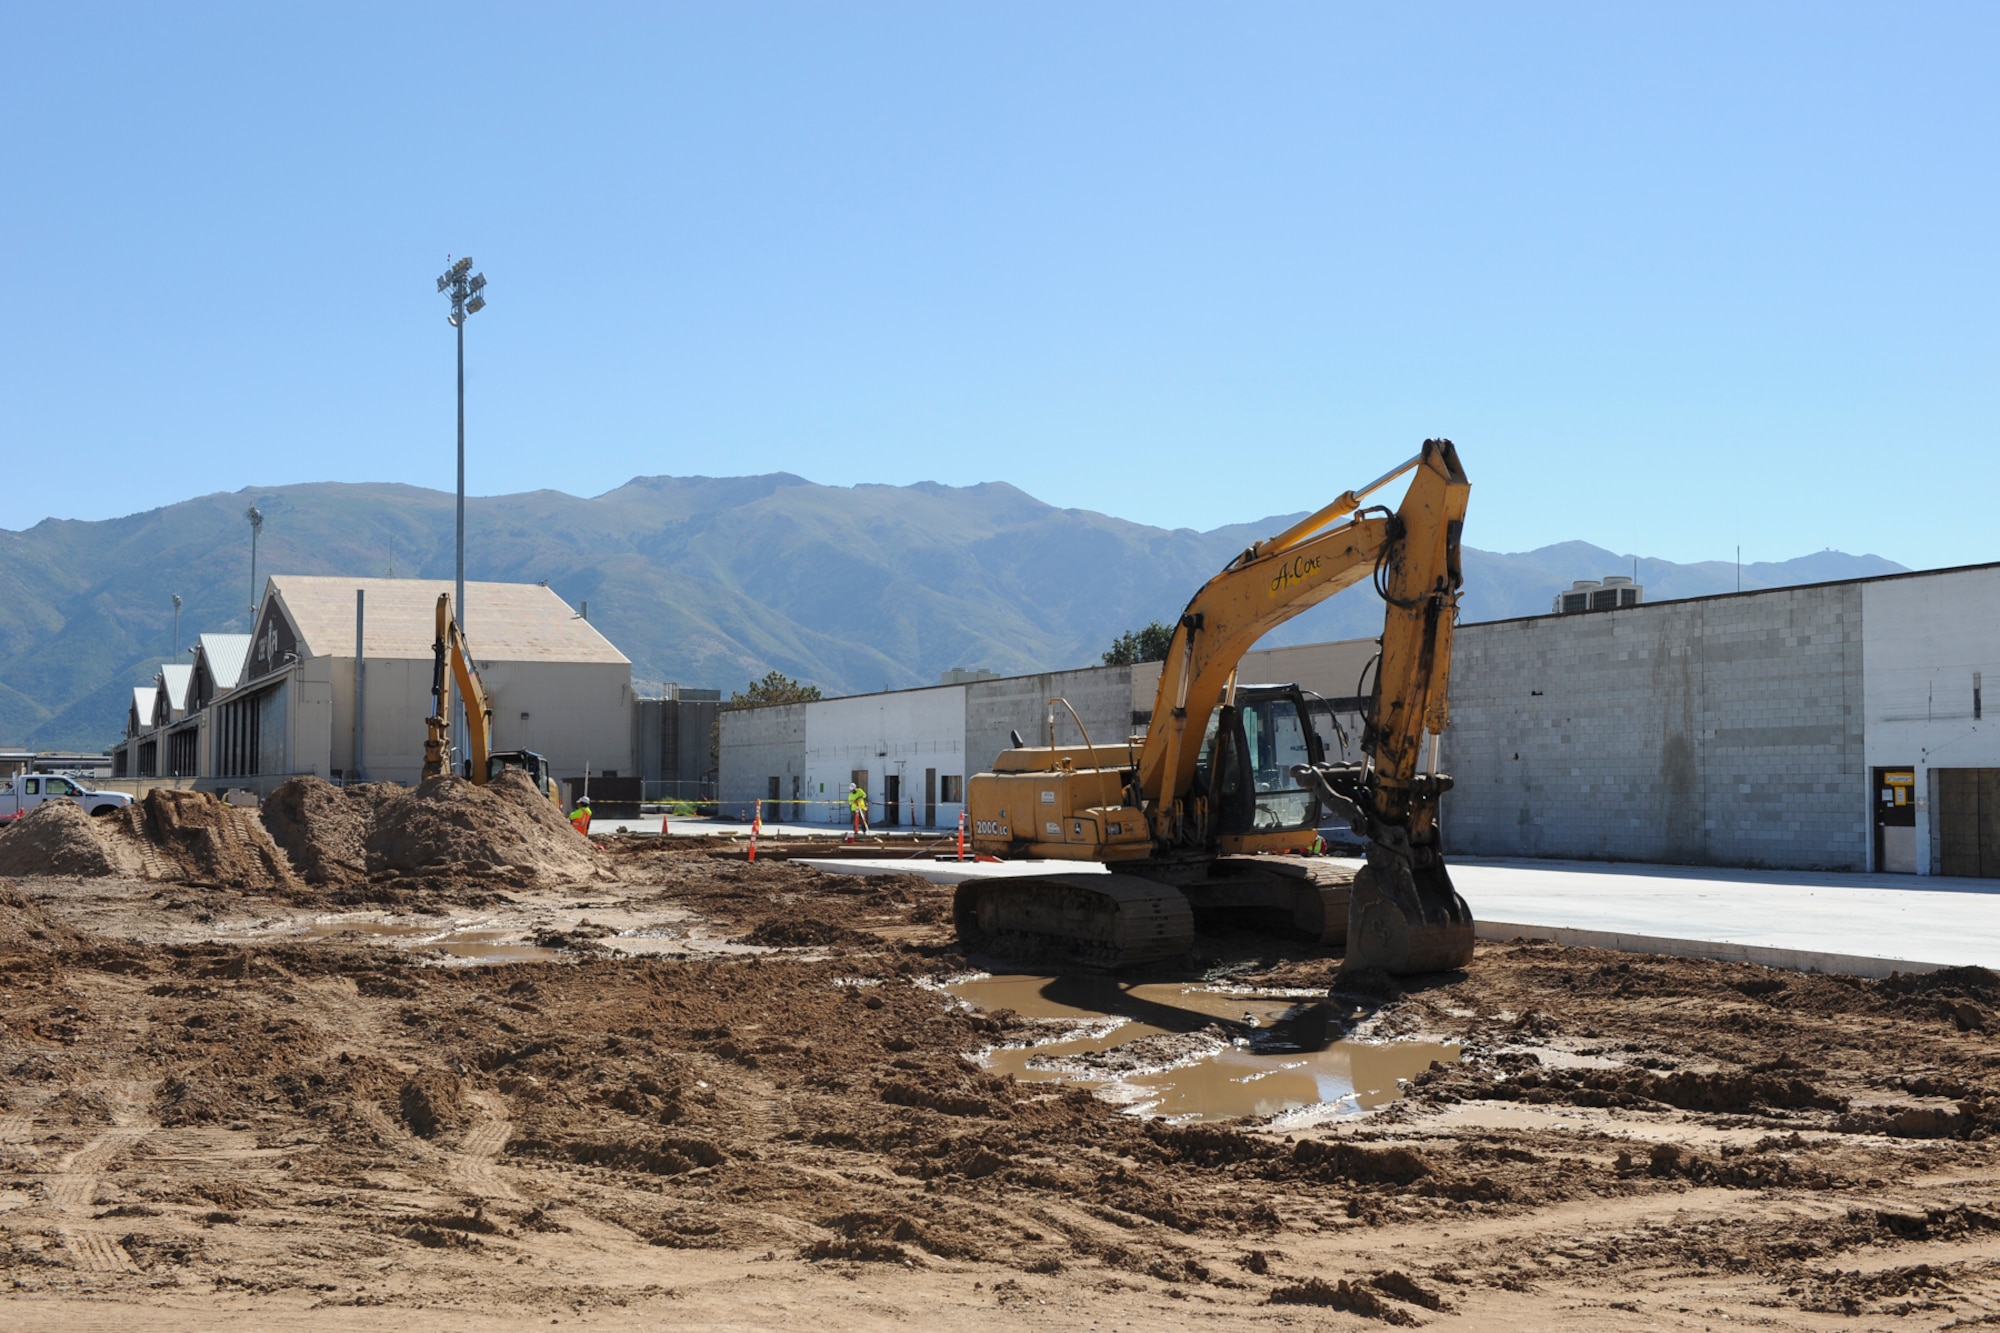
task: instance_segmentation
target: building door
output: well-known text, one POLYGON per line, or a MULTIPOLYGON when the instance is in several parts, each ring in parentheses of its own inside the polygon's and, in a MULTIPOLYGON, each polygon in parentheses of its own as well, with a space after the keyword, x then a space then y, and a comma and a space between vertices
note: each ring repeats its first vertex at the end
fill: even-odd
POLYGON ((1876 871, 1884 873, 1916 873, 1915 775, 1912 768, 1878 768, 1874 770, 1875 806, 1874 831, 1876 871))
POLYGON ((791 795, 790 822, 797 823, 801 818, 801 810, 800 806, 802 781, 802 776, 794 773, 791 777, 791 795))
POLYGON ((900 775, 885 775, 883 825, 891 827, 899 826, 900 821, 900 775))
POLYGON ((928 767, 925 772, 925 828, 935 828, 937 821, 937 769, 928 767))
POLYGON ((1949 876, 2000 878, 2000 769, 1961 769, 1933 769, 1937 777, 1938 873, 1949 876))

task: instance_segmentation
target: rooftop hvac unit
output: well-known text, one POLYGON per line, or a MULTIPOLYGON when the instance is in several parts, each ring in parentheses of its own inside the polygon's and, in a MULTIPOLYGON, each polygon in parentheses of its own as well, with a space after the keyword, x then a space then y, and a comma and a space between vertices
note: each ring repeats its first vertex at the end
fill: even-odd
POLYGON ((1570 589, 1557 594, 1551 607, 1555 614, 1566 614, 1614 609, 1639 605, 1643 600, 1643 587, 1627 576, 1608 576, 1602 580, 1576 580, 1570 589))

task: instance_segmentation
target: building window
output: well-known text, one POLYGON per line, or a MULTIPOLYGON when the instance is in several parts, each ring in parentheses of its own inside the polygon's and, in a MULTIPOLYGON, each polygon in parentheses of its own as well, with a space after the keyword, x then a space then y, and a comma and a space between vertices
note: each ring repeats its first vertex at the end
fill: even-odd
POLYGON ((959 775, 942 775, 940 779, 940 800, 944 803, 960 803, 963 799, 963 778, 959 775))

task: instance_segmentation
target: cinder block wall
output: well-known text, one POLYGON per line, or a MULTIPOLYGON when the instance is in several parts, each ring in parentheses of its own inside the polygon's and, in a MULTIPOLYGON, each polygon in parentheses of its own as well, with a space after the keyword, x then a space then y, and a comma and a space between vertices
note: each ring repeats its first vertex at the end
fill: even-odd
POLYGON ((782 790, 789 791, 789 775, 803 774, 805 761, 807 704, 797 703, 722 710, 719 716, 720 783, 719 798, 722 815, 748 819, 757 801, 766 797, 768 776, 780 775, 782 790))
MULTIPOLYGON (((1048 744, 1048 699, 1065 697, 1082 719, 1094 744, 1122 746, 1135 729, 1132 719, 1132 667, 1097 667, 970 683, 965 688, 965 763, 968 774, 989 771, 997 754, 1010 747, 1009 730, 1018 729, 1028 746, 1048 744)), ((1067 710, 1057 707, 1056 739, 1059 746, 1080 744, 1080 738, 1067 710)))
POLYGON ((1461 854, 1633 860, 1780 868, 1867 869, 1860 584, 1796 588, 1603 612, 1462 626, 1456 635, 1446 765, 1458 784, 1444 804, 1446 848, 1461 854))

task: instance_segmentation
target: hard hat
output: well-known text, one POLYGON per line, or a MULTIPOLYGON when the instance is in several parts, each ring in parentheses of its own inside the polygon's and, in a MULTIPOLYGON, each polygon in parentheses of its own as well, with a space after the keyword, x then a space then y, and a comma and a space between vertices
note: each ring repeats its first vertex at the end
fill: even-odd
POLYGON ((590 806, 590 799, 586 796, 579 799, 579 806, 590 806))

